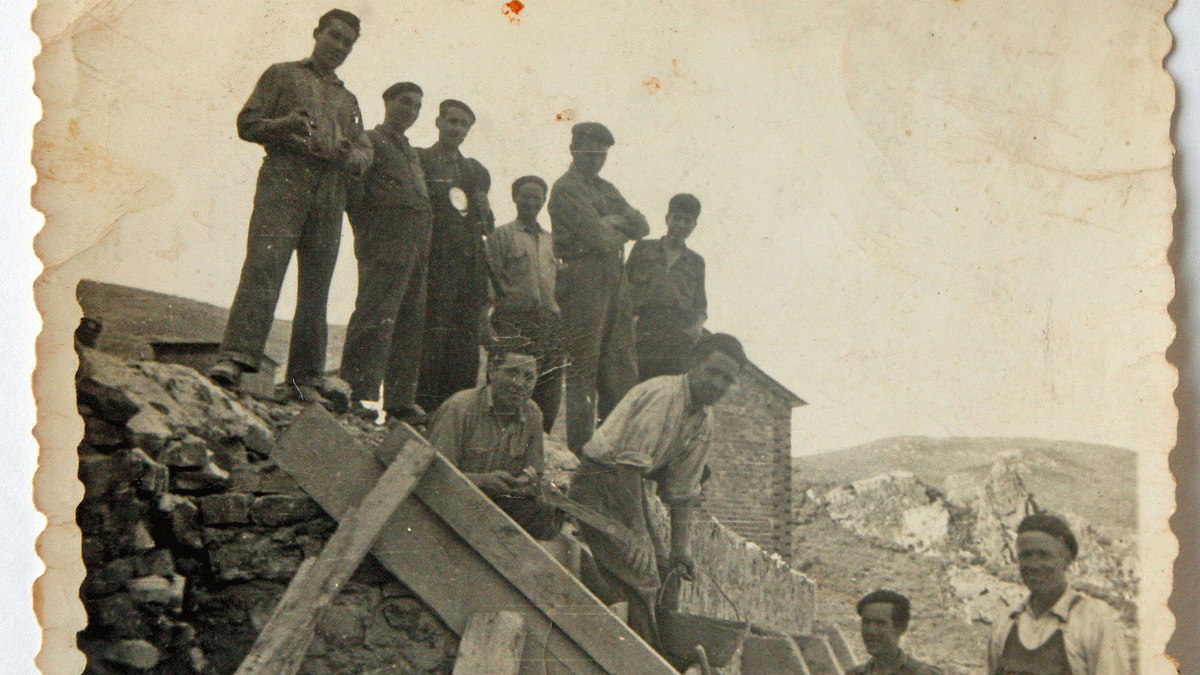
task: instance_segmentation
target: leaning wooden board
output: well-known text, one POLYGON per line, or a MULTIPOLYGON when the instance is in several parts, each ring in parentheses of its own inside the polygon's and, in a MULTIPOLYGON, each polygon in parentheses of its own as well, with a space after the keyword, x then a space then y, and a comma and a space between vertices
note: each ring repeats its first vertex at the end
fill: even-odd
MULTIPOLYGON (((438 454, 410 497, 396 511, 371 550, 378 560, 423 599, 459 635, 475 612, 517 611, 524 616, 528 629, 521 675, 567 674, 584 675, 676 675, 676 671, 627 627, 446 460, 438 454)), ((384 463, 365 450, 324 410, 315 405, 296 419, 277 445, 273 458, 335 519, 360 502, 385 469, 384 463)), ((415 433, 402 428, 395 433, 415 433)))

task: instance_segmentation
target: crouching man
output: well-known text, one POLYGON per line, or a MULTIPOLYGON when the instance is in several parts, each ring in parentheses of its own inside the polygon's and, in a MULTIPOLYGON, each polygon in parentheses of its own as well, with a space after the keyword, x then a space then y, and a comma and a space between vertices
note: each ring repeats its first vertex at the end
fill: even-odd
POLYGON ((581 464, 573 479, 570 497, 625 527, 631 537, 616 537, 581 523, 580 531, 594 558, 596 568, 582 580, 607 605, 627 601, 629 626, 655 647, 654 598, 662 577, 672 571, 689 580, 695 575, 690 545, 690 525, 697 500, 701 495, 701 481, 712 437, 712 406, 720 400, 737 377, 746 360, 740 341, 730 335, 716 334, 703 337, 695 346, 694 365, 686 374, 654 378, 631 388, 583 448, 581 464), (670 556, 665 569, 660 569, 649 525, 643 480, 655 480, 658 493, 670 509, 670 556))
POLYGON ((503 341, 489 348, 487 384, 482 387, 460 391, 449 398, 439 407, 430 424, 430 442, 500 507, 535 539, 546 540, 553 538, 561 528, 561 516, 555 509, 536 500, 537 480, 544 466, 543 423, 541 412, 531 398, 538 377, 537 360, 519 338, 503 341))
POLYGON ((863 597, 857 604, 856 608, 861 624, 861 638, 870 657, 868 663, 850 668, 845 675, 941 675, 942 670, 912 658, 899 647, 899 640, 908 628, 911 610, 909 600, 902 594, 889 590, 876 590, 863 597))

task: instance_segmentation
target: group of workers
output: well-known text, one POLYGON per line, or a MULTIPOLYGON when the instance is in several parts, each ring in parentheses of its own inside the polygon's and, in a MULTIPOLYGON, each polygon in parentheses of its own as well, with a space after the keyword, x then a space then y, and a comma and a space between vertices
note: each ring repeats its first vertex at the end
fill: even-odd
MULTIPOLYGON (((296 397, 319 400, 330 393, 324 370, 327 300, 341 235, 343 211, 350 217, 358 269, 358 294, 347 332, 340 373, 350 389, 350 414, 374 421, 381 388, 388 420, 427 426, 431 443, 536 539, 553 539, 561 530, 562 512, 535 497, 543 462, 543 438, 555 421, 565 385, 567 447, 581 459, 568 496, 615 526, 580 521, 579 531, 591 554, 580 576, 607 605, 625 603, 631 628, 655 641, 655 598, 666 577, 692 579, 695 572, 689 538, 713 431, 712 411, 748 361, 736 337, 702 331, 707 315, 703 258, 685 246, 700 214, 700 200, 686 193, 669 201, 666 237, 648 241, 649 224, 600 173, 615 138, 601 123, 583 122, 572 127, 570 168, 550 187, 540 176, 523 176, 511 184, 517 219, 498 228, 489 202, 490 173, 459 150, 476 119, 467 103, 447 98, 438 107, 436 144, 414 149, 406 136, 422 110, 423 89, 407 81, 384 90, 384 121, 366 131, 356 99, 335 75, 360 35, 358 17, 335 8, 319 18, 310 58, 268 67, 237 119, 239 137, 264 146, 242 272, 218 359, 207 375, 229 389, 258 369, 292 252, 298 258, 298 293, 285 381, 296 397), (670 538, 662 542, 650 524, 649 484, 670 510, 670 538), (480 345, 487 345, 486 385, 476 387, 480 345), (544 205, 550 216, 551 232, 537 221, 544 205)), ((1078 550, 1072 534, 1058 518, 1026 518, 1018 538, 1021 573, 1033 595, 989 654, 989 674, 1117 675, 1121 671, 1123 643, 1101 618, 1096 601, 1066 590, 1064 572, 1078 550)), ((897 641, 908 625, 909 603, 894 591, 878 591, 858 603, 864 641, 872 659, 858 671, 875 675, 925 675, 930 669, 900 652, 897 641)))

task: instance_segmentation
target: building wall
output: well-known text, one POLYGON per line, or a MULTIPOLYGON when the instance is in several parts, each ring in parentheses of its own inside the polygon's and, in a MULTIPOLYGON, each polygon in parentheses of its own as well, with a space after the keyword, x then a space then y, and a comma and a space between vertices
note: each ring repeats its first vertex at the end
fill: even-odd
POLYGON ((788 400, 752 372, 746 371, 715 408, 715 437, 709 464, 713 474, 704 487, 705 510, 742 536, 786 558, 790 556, 791 540, 789 525, 791 507, 790 406, 788 400))

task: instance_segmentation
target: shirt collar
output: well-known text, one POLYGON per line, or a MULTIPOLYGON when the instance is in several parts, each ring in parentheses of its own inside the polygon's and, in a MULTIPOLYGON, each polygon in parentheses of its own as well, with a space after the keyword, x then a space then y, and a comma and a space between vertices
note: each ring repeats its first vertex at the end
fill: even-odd
MULTIPOLYGON (((1067 623, 1070 611, 1078 596, 1078 592, 1068 587, 1063 594, 1047 612, 1047 614, 1056 616, 1062 623, 1067 623)), ((1021 613, 1028 613, 1033 617, 1033 611, 1031 605, 1031 599, 1027 598, 1024 604, 1018 609, 1013 612, 1011 616, 1014 619, 1018 618, 1021 613)))
POLYGON ((900 655, 897 661, 891 668, 885 670, 880 667, 873 657, 870 659, 868 671, 880 675, 891 675, 902 672, 909 663, 910 659, 909 655, 904 651, 900 649, 900 655))
POLYGON ((532 226, 527 225, 518 218, 513 221, 519 229, 530 234, 540 234, 545 232, 544 229, 536 219, 532 225, 532 226))
POLYGON ((310 70, 319 78, 329 82, 338 86, 343 86, 343 82, 337 76, 334 72, 324 72, 319 69, 311 57, 306 57, 300 61, 300 65, 310 70))
POLYGON ((402 147, 409 146, 410 143, 405 134, 397 132, 389 126, 383 123, 376 125, 375 130, 391 138, 402 147))

